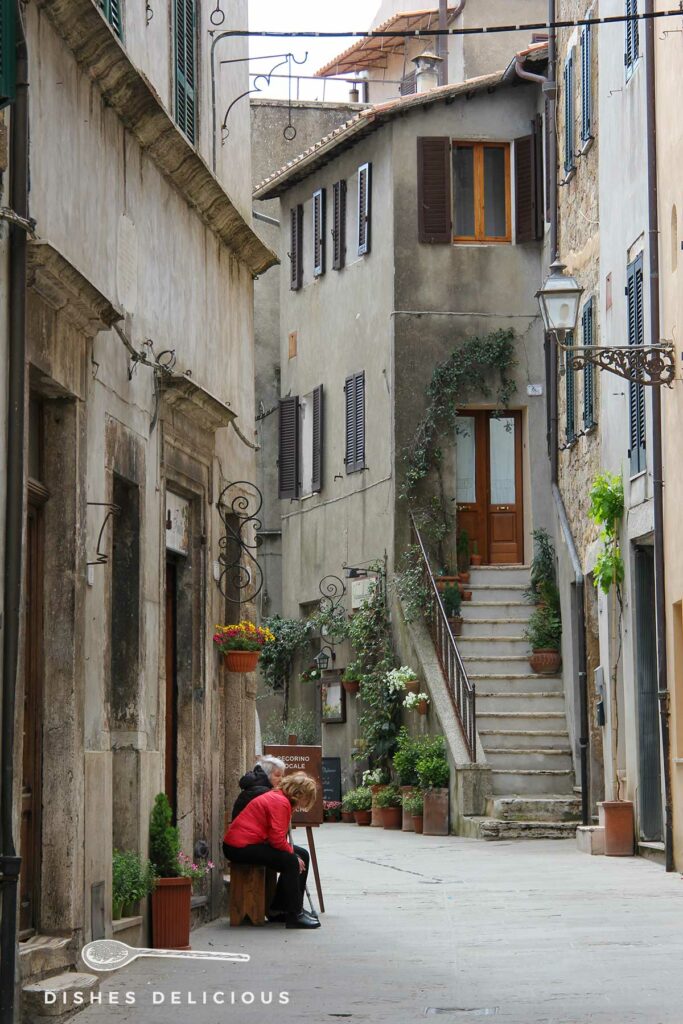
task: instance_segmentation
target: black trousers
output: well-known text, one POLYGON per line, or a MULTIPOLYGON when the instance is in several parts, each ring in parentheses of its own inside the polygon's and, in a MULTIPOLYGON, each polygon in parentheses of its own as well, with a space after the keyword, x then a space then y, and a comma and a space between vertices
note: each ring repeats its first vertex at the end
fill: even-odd
POLYGON ((235 863, 262 865, 277 871, 279 875, 276 891, 270 911, 295 915, 302 910, 310 857, 308 852, 305 848, 294 846, 294 853, 278 850, 265 843, 241 847, 230 846, 224 843, 223 850, 226 859, 235 863), (299 858, 303 861, 305 867, 304 871, 300 871, 299 858))

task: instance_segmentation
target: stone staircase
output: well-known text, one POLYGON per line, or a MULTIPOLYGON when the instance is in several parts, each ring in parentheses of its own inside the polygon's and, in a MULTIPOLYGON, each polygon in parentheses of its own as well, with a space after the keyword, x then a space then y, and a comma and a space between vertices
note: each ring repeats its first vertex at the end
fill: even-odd
POLYGON ((520 566, 488 566, 472 568, 470 582, 464 586, 472 591, 472 602, 462 602, 463 631, 457 642, 470 680, 475 684, 477 697, 477 730, 492 772, 492 796, 488 802, 486 817, 469 818, 469 833, 486 839, 567 837, 573 835, 580 816, 580 802, 575 793, 575 779, 566 720, 562 677, 538 676, 531 671, 523 631, 533 608, 524 598, 524 590, 529 584, 529 567, 520 566))
POLYGON ((45 1024, 58 1018, 64 1022, 89 1005, 91 993, 98 993, 100 985, 100 976, 77 971, 78 952, 70 938, 56 936, 36 935, 19 944, 19 969, 22 987, 21 1020, 27 1024, 45 1024))

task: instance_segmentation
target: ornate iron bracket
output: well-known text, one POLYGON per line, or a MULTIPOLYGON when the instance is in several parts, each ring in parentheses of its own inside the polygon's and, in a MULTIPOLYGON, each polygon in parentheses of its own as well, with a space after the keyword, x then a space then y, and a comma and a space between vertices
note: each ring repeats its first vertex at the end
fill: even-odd
POLYGON ((240 100, 252 94, 261 92, 263 87, 257 83, 263 82, 265 87, 269 87, 272 77, 278 69, 286 65, 288 69, 288 92, 289 96, 288 123, 283 130, 283 136, 288 141, 293 141, 298 132, 292 123, 292 106, 291 93, 292 63, 302 65, 309 59, 307 50, 304 56, 300 61, 291 52, 254 58, 241 58, 220 61, 221 65, 241 62, 245 60, 262 59, 278 59, 278 63, 274 65, 268 73, 262 73, 255 75, 252 87, 235 98, 227 108, 221 127, 221 144, 223 146, 230 133, 227 124, 231 111, 240 100))
POLYGON ((558 347, 566 354, 568 366, 575 370, 581 370, 588 364, 613 373, 630 382, 651 386, 672 385, 675 378, 675 356, 673 343, 667 342, 652 346, 637 345, 621 346, 588 346, 582 347, 563 344, 558 341, 558 347))
POLYGON ((263 587, 263 572, 254 554, 262 542, 258 532, 262 525, 258 517, 263 504, 262 494, 255 484, 243 480, 230 483, 222 490, 216 506, 226 532, 219 539, 218 563, 220 568, 217 584, 224 597, 243 603, 254 600, 263 587), (248 537, 253 529, 253 543, 248 537))
POLYGON ((110 502, 87 502, 87 507, 101 507, 107 509, 98 537, 96 549, 96 559, 93 561, 87 561, 86 565, 104 565, 108 564, 108 554, 100 549, 106 526, 110 518, 120 515, 122 509, 117 505, 110 502))
MULTIPOLYGON (((330 622, 345 620, 346 616, 342 604, 343 599, 346 593, 346 587, 342 579, 333 574, 328 574, 319 581, 319 590, 322 596, 319 602, 319 611, 328 618, 330 622)), ((334 631, 323 632, 324 626, 321 630, 321 635, 330 647, 335 647, 343 641, 343 637, 336 636, 334 631)))

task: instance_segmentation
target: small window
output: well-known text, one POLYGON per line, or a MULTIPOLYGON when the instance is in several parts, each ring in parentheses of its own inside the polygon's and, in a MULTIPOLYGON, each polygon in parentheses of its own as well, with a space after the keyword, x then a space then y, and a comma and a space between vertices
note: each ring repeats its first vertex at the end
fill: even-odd
POLYGON ((103 12, 105 17, 118 37, 122 38, 121 0, 100 0, 100 7, 103 12))
POLYGON ((359 167, 358 174, 358 255, 365 255, 370 252, 371 232, 371 212, 372 166, 369 162, 359 167))
POLYGON ((454 240, 458 242, 502 242, 511 240, 510 187, 510 153, 508 144, 454 142, 452 149, 453 171, 453 206, 454 240))
POLYGON ((326 216, 326 189, 320 188, 313 195, 313 257, 314 263, 313 272, 315 277, 322 276, 325 272, 326 236, 325 224, 326 216))
POLYGON ((565 175, 569 175, 575 168, 574 116, 574 69, 573 54, 570 54, 565 63, 564 74, 564 165, 565 175))
POLYGON ((581 33, 581 140, 586 144, 592 137, 592 46, 591 25, 585 25, 581 33))
POLYGON ((175 69, 175 118, 178 125, 193 145, 196 140, 196 100, 195 89, 196 67, 196 0, 174 0, 175 69))
MULTIPOLYGON (((595 411, 594 380, 594 365, 586 361, 583 372, 583 424, 584 430, 589 430, 596 425, 595 411)), ((591 347, 594 343, 593 321, 594 317, 594 302, 592 296, 584 306, 581 319, 582 329, 582 347, 591 347)))
POLYGON ((630 76, 639 57, 639 24, 637 19, 638 11, 638 0, 625 0, 625 12, 628 19, 625 24, 625 48, 624 61, 628 77, 630 76))
POLYGON ((344 390, 345 394, 345 465, 347 474, 365 469, 365 409, 364 386, 364 371, 347 377, 344 390))

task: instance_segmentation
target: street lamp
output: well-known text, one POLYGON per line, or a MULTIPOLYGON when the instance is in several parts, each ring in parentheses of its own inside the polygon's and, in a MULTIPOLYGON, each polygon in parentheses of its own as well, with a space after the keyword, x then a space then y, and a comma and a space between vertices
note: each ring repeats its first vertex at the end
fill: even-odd
POLYGON ((324 671, 328 668, 330 660, 334 663, 336 656, 335 652, 329 647, 322 647, 318 654, 315 656, 314 661, 320 671, 324 671))
POLYGON ((575 331, 578 320, 579 305, 583 290, 574 277, 565 273, 565 265, 555 259, 550 268, 550 273, 542 288, 536 293, 546 331, 555 334, 560 345, 564 344, 566 333, 575 331))

